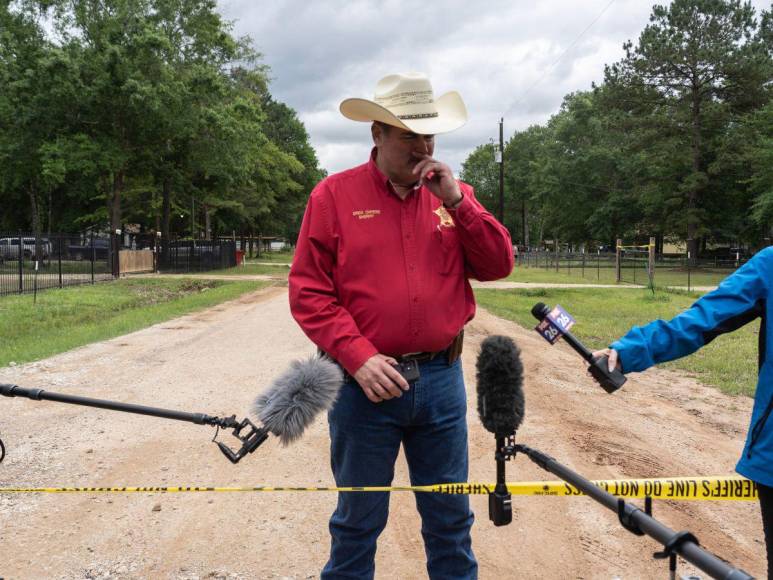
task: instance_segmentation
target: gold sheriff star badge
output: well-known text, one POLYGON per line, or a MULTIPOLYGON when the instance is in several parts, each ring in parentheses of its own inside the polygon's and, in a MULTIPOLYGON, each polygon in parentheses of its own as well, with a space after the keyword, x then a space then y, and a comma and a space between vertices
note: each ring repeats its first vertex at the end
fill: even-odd
POLYGON ((440 219, 439 227, 455 227, 455 224, 451 215, 447 211, 444 205, 441 204, 434 212, 440 219))

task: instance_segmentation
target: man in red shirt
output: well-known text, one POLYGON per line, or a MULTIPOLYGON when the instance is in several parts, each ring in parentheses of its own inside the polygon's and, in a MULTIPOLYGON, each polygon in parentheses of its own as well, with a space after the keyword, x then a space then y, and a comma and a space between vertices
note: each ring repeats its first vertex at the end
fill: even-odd
MULTIPOLYGON (((475 314, 475 301, 468 279, 491 280, 507 276, 513 268, 513 248, 508 232, 478 203, 470 186, 456 180, 448 166, 434 158, 434 135, 460 128, 467 120, 466 110, 459 94, 453 91, 435 99, 428 78, 415 74, 385 76, 377 85, 375 100, 347 99, 341 105, 342 114, 353 120, 370 122, 374 146, 368 163, 329 177, 316 186, 309 199, 289 277, 291 313, 311 340, 344 368, 349 377, 329 415, 332 469, 339 486, 390 486, 399 447, 403 445, 413 486, 467 480, 466 396, 459 357, 463 327, 475 314), (409 361, 417 363, 421 377, 408 383, 394 365, 409 361)), ((332 552, 321 578, 373 578, 377 538, 387 522, 389 494, 385 493, 342 493, 330 522, 332 552)), ((477 578, 477 569, 469 534, 473 519, 467 496, 416 494, 427 556, 427 568, 431 578, 477 578)))

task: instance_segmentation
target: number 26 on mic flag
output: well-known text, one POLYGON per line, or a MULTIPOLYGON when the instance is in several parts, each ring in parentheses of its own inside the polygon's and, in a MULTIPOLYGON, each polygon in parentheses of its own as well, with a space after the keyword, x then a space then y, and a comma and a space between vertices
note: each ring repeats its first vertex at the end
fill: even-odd
POLYGON ((575 323, 574 318, 564 309, 560 305, 556 305, 545 318, 544 317, 534 329, 552 345, 560 339, 562 335, 570 330, 575 323))

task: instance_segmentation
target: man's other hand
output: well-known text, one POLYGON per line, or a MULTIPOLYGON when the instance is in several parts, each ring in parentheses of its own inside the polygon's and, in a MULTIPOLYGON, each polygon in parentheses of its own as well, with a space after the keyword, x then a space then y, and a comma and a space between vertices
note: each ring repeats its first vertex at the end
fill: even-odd
POLYGON ((402 396, 402 392, 409 390, 409 384, 394 367, 397 363, 396 359, 380 354, 376 354, 369 359, 355 372, 354 377, 369 400, 374 403, 402 396))
POLYGON ((609 349, 605 349, 593 352, 592 355, 595 358, 605 355, 608 357, 608 369, 611 373, 616 367, 618 370, 622 370, 620 362, 618 353, 616 350, 607 348, 609 349))

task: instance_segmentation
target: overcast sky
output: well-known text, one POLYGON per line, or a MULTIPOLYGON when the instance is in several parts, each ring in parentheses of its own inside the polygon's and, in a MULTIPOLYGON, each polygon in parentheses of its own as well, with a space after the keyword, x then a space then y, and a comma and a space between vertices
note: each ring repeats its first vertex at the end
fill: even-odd
MULTIPOLYGON (((271 94, 296 110, 308 131, 322 166, 332 173, 363 163, 371 147, 368 125, 345 119, 337 110, 341 100, 352 96, 372 99, 376 83, 383 76, 397 72, 419 71, 430 75, 436 97, 449 90, 459 90, 466 104, 470 119, 466 127, 437 138, 435 155, 458 172, 463 161, 476 146, 498 138, 498 120, 504 116, 505 140, 515 131, 544 122, 560 108, 563 96, 573 91, 590 89, 592 81, 602 81, 604 64, 622 59, 622 45, 627 39, 637 40, 650 15, 653 0, 487 0, 478 4, 469 0, 418 1, 381 0, 218 0, 225 17, 233 22, 237 36, 249 35, 271 69, 271 94)), ((771 8, 770 0, 752 0, 758 15, 763 8, 771 8)))

